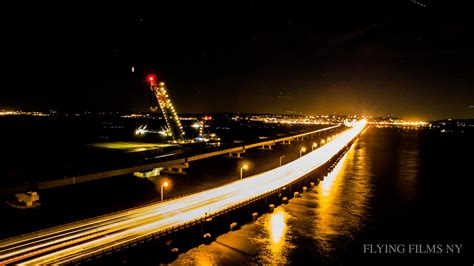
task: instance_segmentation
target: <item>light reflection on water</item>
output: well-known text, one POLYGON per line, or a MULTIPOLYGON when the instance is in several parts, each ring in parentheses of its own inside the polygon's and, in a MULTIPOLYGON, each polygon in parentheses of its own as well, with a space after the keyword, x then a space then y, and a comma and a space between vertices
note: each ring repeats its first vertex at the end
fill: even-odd
POLYGON ((265 216, 256 223, 261 225, 263 229, 263 235, 256 235, 252 242, 259 243, 263 243, 261 252, 259 252, 258 261, 263 264, 270 264, 274 263, 283 264, 288 264, 287 257, 288 251, 291 246, 289 233, 291 228, 288 227, 288 220, 292 218, 283 208, 277 208, 274 213, 265 216), (268 235, 266 238, 265 234, 268 235))
POLYGON ((311 191, 304 193, 303 197, 291 199, 289 204, 285 204, 276 208, 274 213, 262 215, 256 222, 245 225, 239 230, 222 235, 214 242, 207 246, 202 245, 181 255, 173 264, 180 265, 188 264, 201 265, 243 265, 255 263, 261 265, 282 265, 305 262, 306 258, 294 255, 296 251, 304 249, 310 262, 316 257, 331 257, 334 250, 337 250, 340 238, 353 239, 353 234, 364 226, 367 208, 367 203, 372 193, 370 184, 371 170, 367 162, 372 158, 367 158, 366 151, 366 143, 359 140, 350 148, 324 180, 311 191))
MULTIPOLYGON (((470 136, 449 138, 428 132, 421 133, 405 132, 400 133, 397 129, 383 129, 369 128, 346 154, 332 172, 312 190, 277 207, 274 213, 261 215, 256 222, 245 224, 238 230, 223 234, 207 246, 203 244, 185 251, 171 264, 178 265, 375 265, 413 265, 463 265, 467 263, 455 263, 474 254, 466 244, 466 252, 460 256, 417 256, 394 254, 383 256, 364 254, 362 245, 369 243, 431 243, 435 236, 442 243, 469 243, 468 236, 472 235, 471 202, 472 188, 466 175, 472 168, 471 158, 460 152, 459 146, 471 151, 474 144, 470 136)), ((154 255, 150 252, 141 256, 154 255)))
POLYGON ((281 240, 284 238, 287 231, 287 226, 286 222, 288 214, 284 211, 280 209, 279 211, 270 216, 269 221, 265 224, 270 234, 271 244, 270 242, 272 253, 278 256, 281 252, 283 243, 285 242, 281 240))
POLYGON ((317 245, 322 251, 329 252, 337 248, 333 244, 334 239, 339 236, 352 237, 353 233, 358 231, 363 225, 362 219, 366 210, 366 204, 371 192, 368 177, 370 176, 365 160, 365 149, 361 148, 356 148, 357 144, 354 144, 338 163, 334 169, 316 188, 317 195, 316 200, 318 204, 314 211, 316 216, 312 227, 314 231, 314 236, 317 241, 317 245), (352 171, 354 166, 358 167, 357 171, 352 171))

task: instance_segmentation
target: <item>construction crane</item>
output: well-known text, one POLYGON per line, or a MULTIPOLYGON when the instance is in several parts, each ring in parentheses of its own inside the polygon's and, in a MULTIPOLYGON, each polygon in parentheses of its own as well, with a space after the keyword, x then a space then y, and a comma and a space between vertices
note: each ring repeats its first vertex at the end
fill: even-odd
POLYGON ((152 74, 147 76, 147 81, 150 85, 150 89, 155 95, 159 104, 161 110, 171 136, 174 142, 179 143, 185 142, 184 135, 185 134, 179 117, 170 99, 165 87, 165 83, 157 80, 156 76, 152 74))

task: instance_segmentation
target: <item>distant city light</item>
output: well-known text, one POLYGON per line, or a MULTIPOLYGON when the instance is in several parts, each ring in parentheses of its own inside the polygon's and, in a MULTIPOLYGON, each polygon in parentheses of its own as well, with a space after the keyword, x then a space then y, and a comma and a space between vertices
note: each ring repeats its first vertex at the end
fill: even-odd
POLYGON ((422 121, 409 121, 399 120, 396 120, 392 121, 370 121, 369 124, 380 125, 391 125, 408 126, 426 126, 430 123, 422 121))
MULTIPOLYGON (((50 114, 48 113, 38 112, 34 111, 30 111, 12 110, 0 110, 0 116, 15 116, 19 115, 28 116, 50 116, 50 114)), ((52 113, 54 113, 53 111, 52 113)))

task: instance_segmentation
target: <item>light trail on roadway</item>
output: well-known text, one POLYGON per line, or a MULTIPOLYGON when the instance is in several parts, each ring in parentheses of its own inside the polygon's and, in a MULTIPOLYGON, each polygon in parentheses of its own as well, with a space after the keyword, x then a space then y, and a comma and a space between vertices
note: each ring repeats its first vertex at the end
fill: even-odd
POLYGON ((357 123, 351 128, 339 134, 326 144, 315 150, 310 152, 298 159, 272 170, 237 181, 212 189, 163 202, 143 207, 111 214, 20 236, 0 241, 0 264, 20 263, 26 265, 66 263, 110 249, 184 224, 193 221, 204 218, 217 212, 231 208, 259 196, 283 187, 310 173, 328 161, 354 139, 365 127, 367 121, 363 120, 357 123))

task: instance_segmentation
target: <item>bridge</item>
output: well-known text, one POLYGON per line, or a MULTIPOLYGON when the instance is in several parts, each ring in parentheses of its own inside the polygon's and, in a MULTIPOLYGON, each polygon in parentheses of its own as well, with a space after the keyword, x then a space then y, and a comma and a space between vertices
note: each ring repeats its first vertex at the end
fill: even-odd
POLYGON ((228 210, 247 205, 276 193, 280 192, 290 185, 310 175, 329 162, 336 156, 348 148, 364 129, 367 122, 363 120, 341 133, 323 146, 293 161, 269 171, 205 191, 138 208, 123 211, 65 225, 4 240, 0 242, 0 264, 21 263, 33 265, 40 264, 52 264, 76 262, 100 254, 108 253, 126 246, 151 240, 196 224, 204 223, 228 210))
POLYGON ((188 163, 194 161, 221 155, 228 155, 231 157, 239 158, 246 150, 254 148, 268 148, 278 143, 290 143, 295 140, 299 140, 306 137, 310 137, 322 134, 327 133, 340 127, 340 125, 335 125, 321 129, 303 133, 285 137, 231 148, 200 154, 190 156, 181 158, 131 167, 101 172, 58 179, 41 182, 34 184, 22 185, 0 188, 0 195, 12 195, 18 193, 22 193, 30 191, 35 191, 48 189, 77 184, 107 178, 124 175, 147 171, 152 171, 161 168, 178 169, 178 173, 184 168, 188 167, 188 163))

